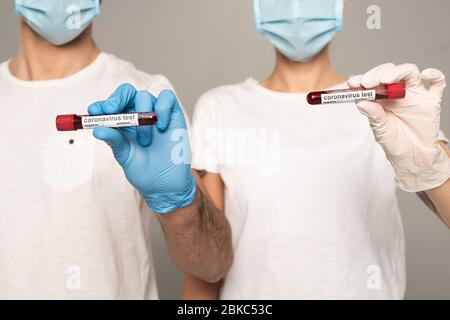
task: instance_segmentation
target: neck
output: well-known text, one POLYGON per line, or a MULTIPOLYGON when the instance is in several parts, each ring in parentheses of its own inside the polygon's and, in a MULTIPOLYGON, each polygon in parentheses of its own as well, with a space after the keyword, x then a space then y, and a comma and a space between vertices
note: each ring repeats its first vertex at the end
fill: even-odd
POLYGON ((293 93, 314 91, 330 87, 336 85, 345 81, 345 78, 339 75, 330 63, 328 47, 308 62, 301 63, 290 60, 277 51, 276 56, 276 65, 271 75, 265 80, 261 82, 261 85, 271 90, 275 91, 293 93))
POLYGON ((16 77, 22 80, 31 81, 37 81, 59 79, 67 77, 81 70, 93 62, 100 52, 96 46, 92 38, 92 26, 90 26, 76 39, 68 44, 61 46, 54 46, 38 35, 21 19, 20 26, 21 43, 19 51, 16 57, 12 59, 9 65, 10 72, 16 77))

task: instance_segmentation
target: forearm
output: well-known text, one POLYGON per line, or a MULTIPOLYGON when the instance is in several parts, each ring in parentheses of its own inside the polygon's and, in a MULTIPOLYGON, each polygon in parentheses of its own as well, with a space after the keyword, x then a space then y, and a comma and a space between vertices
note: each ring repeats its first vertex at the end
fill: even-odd
POLYGON ((177 210, 171 214, 157 216, 160 222, 164 232, 169 251, 174 262, 181 270, 207 282, 217 282, 225 275, 232 263, 232 258, 231 229, 229 224, 225 215, 218 210, 198 187, 195 200, 190 206, 183 208, 177 210))
MULTIPOLYGON (((436 212, 444 223, 450 228, 450 180, 447 180, 447 182, 440 186, 434 189, 428 190, 424 193, 429 200, 423 199, 427 204, 430 200, 432 203, 427 205, 430 207, 436 212)), ((450 152, 448 146, 445 142, 440 142, 441 147, 445 150, 448 156, 450 157, 450 152)))
POLYGON ((426 191, 426 193, 429 198, 433 203, 434 207, 435 207, 437 212, 445 224, 450 228, 450 179, 447 182, 440 186, 436 188, 426 191))
POLYGON ((209 283, 196 278, 189 274, 185 274, 184 276, 183 291, 183 295, 182 300, 218 300, 220 297, 220 291, 221 281, 213 283, 209 283))

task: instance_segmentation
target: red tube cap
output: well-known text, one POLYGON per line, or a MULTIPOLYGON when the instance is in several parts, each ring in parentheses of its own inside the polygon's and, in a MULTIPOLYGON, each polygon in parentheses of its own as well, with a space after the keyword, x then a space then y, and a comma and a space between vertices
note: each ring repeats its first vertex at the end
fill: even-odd
POLYGON ((387 94, 389 99, 401 99, 405 97, 406 93, 406 87, 404 83, 397 83, 395 84, 390 84, 386 86, 387 88, 387 94))
POLYGON ((58 131, 74 131, 76 130, 75 125, 75 115, 73 114, 71 115, 61 115, 57 116, 56 121, 56 127, 58 131))

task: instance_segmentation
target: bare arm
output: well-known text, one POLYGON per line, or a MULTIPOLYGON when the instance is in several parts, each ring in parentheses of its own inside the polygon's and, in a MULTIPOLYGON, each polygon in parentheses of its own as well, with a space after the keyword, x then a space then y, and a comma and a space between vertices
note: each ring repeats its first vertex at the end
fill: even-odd
POLYGON ((194 202, 187 207, 179 209, 172 213, 167 215, 157 215, 163 229, 167 245, 171 256, 175 264, 182 270, 199 278, 211 283, 219 281, 225 274, 231 265, 232 259, 231 228, 224 214, 219 211, 205 195, 200 177, 194 172, 193 174, 197 181, 198 191, 194 202))
MULTIPOLYGON (((447 182, 440 186, 436 188, 429 190, 425 192, 428 199, 433 203, 428 205, 436 212, 446 225, 450 228, 450 179, 447 182)), ((447 143, 441 142, 442 147, 447 153, 450 157, 450 153, 447 143)), ((426 202, 426 199, 422 199, 426 202)))
MULTIPOLYGON (((219 294, 221 283, 221 281, 213 283, 209 283, 199 279, 185 272, 184 280, 183 295, 183 299, 188 300, 215 300, 219 299, 219 294)), ((202 172, 200 175, 206 193, 208 197, 219 211, 224 212, 224 185, 220 175, 216 174, 202 172)))

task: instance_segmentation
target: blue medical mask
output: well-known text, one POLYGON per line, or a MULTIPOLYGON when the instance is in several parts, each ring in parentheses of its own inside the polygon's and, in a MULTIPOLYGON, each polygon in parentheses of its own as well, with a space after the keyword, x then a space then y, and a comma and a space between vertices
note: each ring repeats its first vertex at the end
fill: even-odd
POLYGON ((16 13, 24 18, 25 22, 37 33, 42 37, 54 45, 59 46, 68 43, 78 37, 91 23, 100 12, 100 0, 16 0, 16 13))
POLYGON ((257 30, 267 38, 283 55, 296 62, 307 62, 316 56, 332 39, 336 33, 341 30, 343 19, 343 0, 254 0, 254 8, 257 30))

